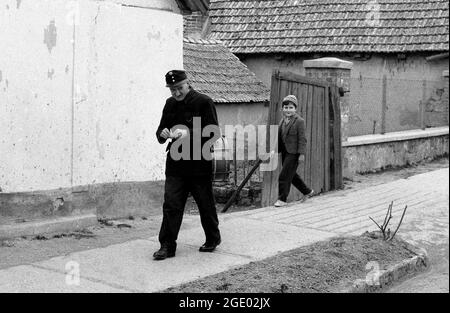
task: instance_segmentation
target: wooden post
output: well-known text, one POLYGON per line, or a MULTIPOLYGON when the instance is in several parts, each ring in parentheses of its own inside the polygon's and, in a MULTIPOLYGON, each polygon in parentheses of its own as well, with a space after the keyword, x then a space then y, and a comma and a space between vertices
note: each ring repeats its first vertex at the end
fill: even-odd
POLYGON ((237 145, 237 135, 236 128, 233 134, 233 157, 234 175, 234 185, 237 186, 237 151, 236 153, 237 145))
POLYGON ((386 130, 386 121, 387 101, 387 76, 385 75, 383 75, 382 86, 382 103, 381 122, 381 134, 385 134, 386 130))
POLYGON ((330 128, 329 130, 330 124, 330 115, 329 108, 330 104, 329 93, 329 87, 324 88, 324 102, 325 100, 324 109, 323 119, 324 145, 324 160, 323 158, 324 166, 324 191, 330 191, 330 128))
MULTIPOLYGON (((307 60, 303 61, 303 66, 305 69, 306 76, 310 78, 328 82, 337 87, 341 87, 344 92, 344 95, 336 94, 335 104, 339 112, 340 116, 334 120, 340 128, 339 135, 339 144, 348 140, 347 139, 349 134, 349 123, 351 115, 350 88, 350 80, 353 63, 335 58, 319 58, 321 59, 307 60)), ((342 159, 344 159, 343 150, 338 147, 333 145, 334 153, 339 149, 339 156, 335 155, 336 166, 341 166, 346 163, 341 163, 342 159)), ((353 174, 347 167, 339 169, 339 175, 336 179, 343 176, 341 174, 344 169, 347 177, 351 178, 353 174)), ((311 162, 317 162, 315 154, 310 157, 311 162)), ((336 184, 341 186, 341 181, 336 184)), ((306 121, 307 127, 308 129, 308 121, 306 121)), ((323 164, 319 165, 321 169, 323 164)))
MULTIPOLYGON (((278 104, 280 93, 280 70, 274 70, 272 74, 271 85, 270 103, 266 135, 266 152, 270 146, 270 138, 273 136, 277 136, 277 134, 273 134, 270 130, 270 125, 277 125, 277 111, 279 108, 278 104)), ((261 203, 263 207, 268 206, 273 204, 273 199, 276 199, 277 195, 277 185, 275 185, 277 182, 278 171, 277 170, 273 171, 264 171, 263 175, 262 194, 262 198, 261 203)))
POLYGON ((423 131, 426 127, 425 122, 425 115, 426 97, 426 92, 427 84, 426 80, 423 80, 422 87, 422 98, 419 104, 419 110, 420 126, 423 131))
POLYGON ((242 160, 242 171, 243 181, 246 176, 246 162, 245 157, 244 155, 244 160, 242 160))

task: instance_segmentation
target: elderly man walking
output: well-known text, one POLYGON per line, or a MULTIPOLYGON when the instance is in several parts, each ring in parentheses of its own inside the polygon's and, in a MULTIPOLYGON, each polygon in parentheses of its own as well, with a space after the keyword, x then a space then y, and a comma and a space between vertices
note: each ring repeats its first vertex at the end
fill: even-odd
POLYGON ((199 249, 200 252, 212 252, 221 242, 221 237, 212 186, 212 160, 205 155, 204 151, 210 151, 210 147, 202 148, 220 137, 220 134, 215 106, 211 98, 194 90, 190 85, 186 72, 181 70, 172 70, 165 75, 166 85, 170 90, 172 95, 166 102, 156 134, 158 141, 162 144, 171 141, 166 148, 167 153, 165 173, 166 177, 163 208, 163 219, 159 234, 160 249, 153 254, 154 260, 162 260, 175 256, 177 246, 176 242, 181 225, 185 206, 189 193, 191 193, 198 207, 202 226, 206 237, 205 242, 199 249), (171 148, 175 141, 181 139, 188 137, 189 150, 187 154, 171 148), (204 135, 203 131, 206 126, 215 130, 212 135, 201 137, 201 151, 194 150, 199 149, 198 145, 193 144, 195 140, 195 133, 204 135), (201 129, 196 129, 196 120, 200 121, 201 129), (194 158, 195 154, 200 154, 202 158, 194 158), (180 154, 186 156, 180 158, 180 154))

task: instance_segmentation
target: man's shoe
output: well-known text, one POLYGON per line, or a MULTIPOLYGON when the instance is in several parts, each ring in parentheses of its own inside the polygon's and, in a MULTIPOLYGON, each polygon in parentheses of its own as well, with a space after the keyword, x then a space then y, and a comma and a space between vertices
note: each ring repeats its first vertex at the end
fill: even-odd
POLYGON ((277 200, 274 205, 276 207, 282 207, 287 205, 287 202, 285 202, 281 200, 277 200))
POLYGON ((221 240, 217 241, 219 242, 213 243, 206 243, 202 245, 199 249, 200 252, 213 252, 216 248, 221 242, 221 240))
POLYGON ((167 246, 162 246, 159 250, 154 253, 153 256, 154 260, 163 260, 167 258, 174 257, 176 248, 172 248, 167 246))

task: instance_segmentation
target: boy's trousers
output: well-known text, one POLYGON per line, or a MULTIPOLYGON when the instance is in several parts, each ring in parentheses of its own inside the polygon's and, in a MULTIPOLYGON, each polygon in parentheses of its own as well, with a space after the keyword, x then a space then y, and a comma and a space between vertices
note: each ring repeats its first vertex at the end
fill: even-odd
POLYGON ((282 168, 281 172, 279 176, 279 195, 278 199, 282 201, 286 202, 288 196, 290 191, 291 183, 304 195, 309 194, 312 190, 306 186, 306 185, 297 173, 297 170, 299 162, 298 160, 300 155, 298 154, 291 154, 286 152, 282 152, 282 168))

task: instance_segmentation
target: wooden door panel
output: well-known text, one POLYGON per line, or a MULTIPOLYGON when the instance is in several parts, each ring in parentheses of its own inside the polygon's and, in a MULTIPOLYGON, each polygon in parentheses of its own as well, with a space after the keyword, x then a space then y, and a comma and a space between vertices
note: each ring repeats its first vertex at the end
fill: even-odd
MULTIPOLYGON (((278 125, 282 116, 281 109, 282 98, 290 94, 295 95, 299 101, 299 114, 305 119, 306 125, 307 148, 304 162, 300 163, 297 172, 305 182, 309 186, 318 192, 322 192, 342 187, 342 182, 340 124, 340 111, 338 105, 339 101, 337 87, 325 81, 313 79, 292 73, 275 70, 272 75, 271 96, 271 102, 269 109, 268 125, 278 125)), ((278 197, 278 179, 281 168, 281 154, 277 168, 270 172, 263 172, 263 189, 262 202, 263 206, 273 205, 278 197)), ((302 195, 293 185, 288 200, 293 201, 300 199, 302 195)), ((278 134, 269 134, 275 136, 278 140, 278 134)))

